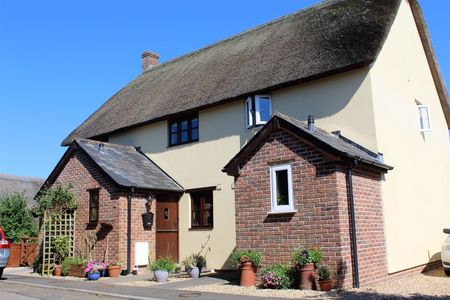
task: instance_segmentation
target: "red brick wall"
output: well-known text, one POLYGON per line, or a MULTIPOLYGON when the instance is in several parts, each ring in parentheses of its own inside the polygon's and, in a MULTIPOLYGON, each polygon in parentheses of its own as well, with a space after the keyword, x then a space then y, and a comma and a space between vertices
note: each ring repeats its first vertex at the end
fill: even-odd
MULTIPOLYGON (((106 248, 106 241, 108 238, 108 256, 109 260, 113 259, 120 260, 124 269, 126 268, 127 255, 127 197, 125 193, 117 188, 114 182, 97 167, 88 156, 81 152, 77 151, 72 154, 64 168, 58 177, 56 182, 65 185, 72 183, 78 202, 78 208, 76 214, 76 242, 75 251, 78 256, 86 252, 86 248, 85 237, 89 235, 95 235, 98 239, 91 253, 92 260, 98 260, 103 259, 106 248), (89 226, 89 189, 94 189, 99 187, 99 220, 97 225, 89 226), (101 224, 112 224, 112 228, 101 224)), ((153 225, 152 230, 145 230, 142 225, 142 221, 141 214, 145 212, 145 198, 141 195, 133 195, 132 202, 132 249, 131 253, 132 265, 134 267, 134 242, 139 241, 145 241, 149 242, 149 253, 153 258, 155 249, 155 230, 153 225)))
MULTIPOLYGON (((331 266, 334 271, 334 278, 337 286, 350 287, 352 283, 352 271, 346 179, 343 167, 327 163, 322 152, 284 132, 280 131, 271 134, 264 143, 249 159, 243 167, 235 182, 236 220, 237 248, 247 249, 252 248, 261 250, 264 254, 263 265, 278 263, 291 263, 291 252, 300 245, 320 247, 325 253, 324 263, 331 266), (268 214, 271 210, 270 177, 270 164, 284 163, 290 161, 292 169, 295 214, 275 215, 268 214)), ((361 263, 364 283, 372 282, 373 278, 380 275, 381 269, 385 272, 384 256, 380 255, 380 232, 382 234, 382 220, 378 177, 360 178, 358 173, 354 178, 355 200, 357 204, 358 220, 363 229, 359 237, 363 247, 361 263), (364 257, 371 252, 376 255, 370 258, 364 257), (376 244, 377 250, 366 249, 376 244), (374 229, 378 235, 371 235, 374 229), (371 222, 377 223, 372 228, 371 222), (377 209, 373 214, 371 209, 377 209), (365 213, 369 218, 366 223, 366 218, 365 213)), ((382 238, 383 250, 384 254, 384 238, 382 238)))

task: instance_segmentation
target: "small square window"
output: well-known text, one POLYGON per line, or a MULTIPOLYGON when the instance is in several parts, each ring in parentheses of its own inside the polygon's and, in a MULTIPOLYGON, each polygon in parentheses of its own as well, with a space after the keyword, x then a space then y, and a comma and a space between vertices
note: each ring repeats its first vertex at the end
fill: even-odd
POLYGON ((262 125, 268 122, 272 114, 272 108, 271 97, 267 95, 255 95, 257 96, 249 97, 246 101, 245 105, 246 113, 246 127, 249 128, 257 126, 262 125))
POLYGON ((430 119, 429 110, 428 106, 424 105, 418 105, 419 121, 419 127, 421 131, 431 131, 431 124, 430 119))
POLYGON ((271 167, 271 192, 272 212, 290 212, 294 211, 294 204, 292 184, 291 164, 283 164, 281 165, 276 165, 271 167))
POLYGON ((169 123, 169 146, 174 146, 178 145, 185 144, 199 140, 199 122, 198 115, 197 114, 184 117, 180 118, 169 123))

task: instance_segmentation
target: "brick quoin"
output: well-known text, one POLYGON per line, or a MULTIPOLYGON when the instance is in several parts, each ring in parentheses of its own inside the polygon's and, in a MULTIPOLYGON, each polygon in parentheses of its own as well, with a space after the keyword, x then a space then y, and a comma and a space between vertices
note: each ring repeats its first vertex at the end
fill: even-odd
MULTIPOLYGON (((88 235, 95 235, 98 239, 91 252, 91 260, 101 260, 104 256, 108 237, 108 260, 119 260, 122 264, 122 268, 126 270, 127 254, 127 191, 122 190, 100 169, 94 164, 90 157, 80 151, 74 150, 63 169, 57 178, 56 183, 65 186, 71 183, 78 202, 78 207, 76 214, 75 255, 81 255, 86 253, 86 244, 85 240, 88 235), (93 225, 89 225, 89 193, 90 189, 99 189, 99 221, 93 225)), ((151 259, 155 259, 155 225, 150 229, 143 229, 141 213, 146 212, 146 200, 144 194, 136 193, 132 195, 131 224, 131 266, 134 267, 134 250, 135 242, 149 242, 149 255, 151 259)), ((156 201, 153 201, 151 211, 155 213, 156 201)))
MULTIPOLYGON (((298 246, 318 247, 325 252, 323 263, 332 267, 336 287, 352 288, 352 265, 350 227, 347 188, 346 167, 337 163, 326 161, 324 152, 282 130, 271 133, 262 144, 245 162, 235 180, 235 192, 237 249, 257 249, 263 252, 263 267, 269 264, 283 263, 292 264, 291 254, 298 246), (294 207, 297 213, 271 215, 270 170, 270 165, 287 162, 291 163, 294 198, 294 207)), ((361 167, 354 168, 353 183, 357 233, 360 282, 362 286, 378 282, 386 278, 387 274, 382 206, 380 188, 381 174, 361 167)))

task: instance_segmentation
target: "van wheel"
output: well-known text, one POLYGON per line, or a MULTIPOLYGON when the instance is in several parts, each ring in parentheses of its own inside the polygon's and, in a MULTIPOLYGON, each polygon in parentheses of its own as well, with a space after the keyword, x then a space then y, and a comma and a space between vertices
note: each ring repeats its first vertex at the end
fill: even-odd
POLYGON ((448 276, 450 276, 450 269, 444 269, 445 274, 448 276))
POLYGON ((2 276, 4 268, 2 268, 4 267, 0 268, 0 278, 1 280, 2 276))

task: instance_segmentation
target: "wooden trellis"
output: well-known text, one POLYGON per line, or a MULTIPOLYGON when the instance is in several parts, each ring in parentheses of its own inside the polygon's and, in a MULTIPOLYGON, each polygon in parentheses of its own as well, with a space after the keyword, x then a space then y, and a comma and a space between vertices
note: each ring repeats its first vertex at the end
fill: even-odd
POLYGON ((53 267, 55 263, 55 252, 52 245, 52 239, 56 237, 63 236, 69 236, 69 256, 72 257, 75 252, 75 220, 76 214, 75 210, 70 212, 67 212, 60 215, 53 215, 47 212, 44 213, 44 232, 42 250, 43 250, 42 263, 42 275, 52 275, 53 267))

